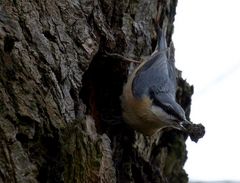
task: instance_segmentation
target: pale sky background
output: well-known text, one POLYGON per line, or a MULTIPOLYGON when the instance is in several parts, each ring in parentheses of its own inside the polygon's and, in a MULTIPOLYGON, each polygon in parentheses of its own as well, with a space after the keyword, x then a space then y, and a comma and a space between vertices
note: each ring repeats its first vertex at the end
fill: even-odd
POLYGON ((240 181, 240 85, 240 0, 178 0, 177 13, 175 17, 175 29, 173 37, 176 50, 176 67, 183 71, 183 76, 189 83, 194 85, 194 94, 192 100, 192 105, 191 120, 195 123, 202 123, 206 129, 206 133, 203 139, 200 139, 197 144, 188 140, 187 144, 188 154, 188 159, 186 163, 185 168, 191 180, 235 180, 240 181))

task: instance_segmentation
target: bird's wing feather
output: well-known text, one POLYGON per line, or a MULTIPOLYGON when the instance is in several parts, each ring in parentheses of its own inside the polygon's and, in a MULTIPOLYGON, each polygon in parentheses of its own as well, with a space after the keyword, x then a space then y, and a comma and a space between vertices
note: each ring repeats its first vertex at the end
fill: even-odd
MULTIPOLYGON (((158 42, 156 48, 154 52, 148 61, 139 68, 135 75, 135 77, 132 84, 132 88, 133 94, 137 97, 141 97, 145 95, 149 95, 149 91, 151 90, 155 90, 154 93, 160 92, 164 92, 167 93, 175 98, 176 90, 176 76, 174 62, 174 49, 170 49, 168 49, 166 41, 165 31, 162 31, 159 26, 158 31, 158 42), (169 55, 169 50, 170 50, 170 54, 169 55)), ((172 45, 169 48, 173 48, 172 45)))
POLYGON ((148 60, 147 63, 142 66, 137 72, 133 81, 133 94, 138 97, 149 94, 150 89, 151 90, 155 90, 155 93, 167 93, 170 95, 175 97, 176 89, 176 80, 175 67, 169 63, 165 53, 158 53, 148 60))

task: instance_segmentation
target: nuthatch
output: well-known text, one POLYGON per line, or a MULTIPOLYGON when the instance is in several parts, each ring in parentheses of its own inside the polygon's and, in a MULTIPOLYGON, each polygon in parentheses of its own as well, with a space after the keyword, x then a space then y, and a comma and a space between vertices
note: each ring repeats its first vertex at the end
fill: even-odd
POLYGON ((169 49, 167 45, 164 31, 159 30, 158 36, 158 40, 157 45, 155 50, 149 59, 143 62, 133 71, 124 87, 122 96, 121 100, 122 100, 123 115, 124 121, 136 130, 146 135, 150 136, 159 130, 168 127, 174 128, 185 131, 184 125, 192 124, 191 122, 187 121, 184 110, 182 108, 176 101, 175 97, 176 93, 176 74, 174 62, 174 58, 169 55, 169 49))

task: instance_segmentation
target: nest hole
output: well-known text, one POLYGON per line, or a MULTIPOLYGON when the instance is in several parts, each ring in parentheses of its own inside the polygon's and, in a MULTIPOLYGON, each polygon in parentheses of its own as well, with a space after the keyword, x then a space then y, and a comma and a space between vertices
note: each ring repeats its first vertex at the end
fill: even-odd
POLYGON ((118 124, 122 124, 121 109, 121 104, 120 97, 122 93, 122 89, 127 76, 127 70, 126 64, 123 60, 114 59, 110 57, 106 57, 98 53, 93 59, 88 69, 83 76, 83 87, 81 91, 80 96, 87 107, 87 114, 91 115, 94 119, 96 124, 97 131, 100 133, 107 133, 113 128, 111 127, 118 124))

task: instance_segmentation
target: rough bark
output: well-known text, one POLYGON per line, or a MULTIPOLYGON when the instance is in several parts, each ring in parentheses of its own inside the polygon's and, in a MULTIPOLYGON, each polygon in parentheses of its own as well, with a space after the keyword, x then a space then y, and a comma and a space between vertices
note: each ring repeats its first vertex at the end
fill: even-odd
MULTIPOLYGON (((186 158, 186 134, 173 130, 160 132, 151 138, 145 137, 131 129, 124 123, 121 116, 120 97, 123 85, 128 75, 129 63, 109 57, 105 53, 118 53, 126 57, 138 60, 150 55, 156 43, 156 33, 155 28, 157 16, 161 27, 166 25, 168 45, 170 44, 173 31, 173 24, 177 0, 75 0, 30 0, 0 0, 0 182, 9 183, 29 183, 42 182, 54 183, 67 182, 90 183, 100 182, 105 183, 123 182, 148 183, 158 182, 183 183, 189 181, 183 168, 186 158)), ((177 98, 189 115, 193 88, 179 78, 179 89, 177 98)))

